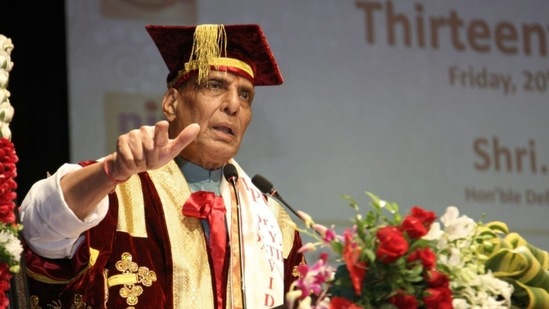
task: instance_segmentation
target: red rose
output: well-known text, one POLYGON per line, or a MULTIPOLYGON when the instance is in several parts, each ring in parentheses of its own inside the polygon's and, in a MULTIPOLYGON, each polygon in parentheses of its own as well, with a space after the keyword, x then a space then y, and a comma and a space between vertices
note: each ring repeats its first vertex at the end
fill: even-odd
POLYGON ((9 299, 6 294, 7 293, 0 293, 0 308, 8 308, 9 304, 9 299))
POLYGON ((0 291, 8 291, 11 287, 10 281, 12 277, 11 275, 8 275, 4 276, 0 281, 0 291))
POLYGON ((347 299, 342 297, 333 297, 330 302, 330 304, 329 309, 362 309, 362 307, 357 305, 353 303, 347 299))
POLYGON ((5 224, 12 224, 16 222, 16 219, 14 211, 15 206, 13 202, 7 203, 1 203, 0 201, 0 222, 4 223, 5 224))
POLYGON ((419 248, 413 252, 407 257, 407 261, 409 262, 413 262, 419 260, 422 264, 424 268, 424 270, 429 270, 433 269, 436 265, 436 254, 429 248, 419 248))
POLYGON ((436 216, 435 212, 432 211, 428 211, 418 206, 413 206, 411 209, 411 215, 414 217, 418 218, 426 227, 430 227, 431 224, 436 220, 436 216))
POLYGON ((449 285, 449 279, 447 275, 439 272, 436 270, 432 270, 427 273, 426 278, 427 281, 430 287, 448 287, 449 285))
POLYGON ((399 291, 396 295, 392 296, 388 301, 393 305, 400 309, 414 309, 418 308, 418 303, 416 299, 413 295, 406 294, 402 291, 399 291))
POLYGON ((404 219, 401 225, 401 229, 404 233, 405 231, 411 239, 418 239, 422 237, 427 234, 428 230, 418 218, 409 215, 404 218, 404 219))
POLYGON ((453 309, 452 300, 452 293, 450 289, 442 287, 437 288, 430 288, 426 289, 426 294, 423 298, 425 308, 430 309, 453 309))
POLYGON ((400 230, 392 226, 381 227, 377 232, 376 235, 380 242, 376 252, 376 257, 382 262, 386 264, 390 263, 402 256, 408 251, 409 245, 405 238, 400 230))
POLYGON ((401 230, 409 235, 413 239, 417 239, 422 237, 427 234, 431 225, 436 218, 436 214, 431 211, 427 211, 422 208, 417 206, 413 206, 409 215, 405 217, 401 225, 401 230))

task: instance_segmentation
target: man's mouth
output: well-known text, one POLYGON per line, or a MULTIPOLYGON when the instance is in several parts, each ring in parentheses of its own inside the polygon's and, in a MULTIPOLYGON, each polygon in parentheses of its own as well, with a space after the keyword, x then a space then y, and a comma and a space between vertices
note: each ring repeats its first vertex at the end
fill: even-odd
POLYGON ((234 133, 232 129, 228 127, 224 126, 217 126, 213 128, 219 131, 221 131, 227 134, 234 135, 234 133))

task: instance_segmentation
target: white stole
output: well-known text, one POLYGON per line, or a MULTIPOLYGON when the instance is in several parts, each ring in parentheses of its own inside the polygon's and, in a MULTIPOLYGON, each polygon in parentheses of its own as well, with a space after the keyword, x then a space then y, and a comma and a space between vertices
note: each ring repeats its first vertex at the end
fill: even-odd
MULTIPOLYGON (((269 308, 279 306, 284 303, 284 268, 282 238, 282 233, 276 218, 264 199, 263 194, 253 185, 250 179, 234 160, 230 161, 237 168, 238 176, 237 187, 242 219, 241 226, 242 230, 244 277, 246 304, 248 308, 269 308)), ((228 230, 231 231, 231 199, 232 185, 222 178, 220 189, 227 209, 227 222, 228 230)))

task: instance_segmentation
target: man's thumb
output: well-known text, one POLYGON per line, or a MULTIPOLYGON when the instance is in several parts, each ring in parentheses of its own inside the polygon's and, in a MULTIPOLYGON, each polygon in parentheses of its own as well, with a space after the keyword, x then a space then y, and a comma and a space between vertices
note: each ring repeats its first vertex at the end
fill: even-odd
POLYGON ((200 131, 200 126, 196 123, 192 123, 183 129, 176 138, 172 141, 174 150, 178 149, 177 150, 177 154, 189 144, 196 139, 200 131))

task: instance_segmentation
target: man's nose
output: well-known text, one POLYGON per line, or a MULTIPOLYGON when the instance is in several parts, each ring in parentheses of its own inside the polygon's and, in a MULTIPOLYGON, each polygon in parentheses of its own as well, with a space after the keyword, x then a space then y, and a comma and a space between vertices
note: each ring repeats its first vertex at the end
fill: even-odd
POLYGON ((226 92, 223 102, 222 106, 222 110, 226 113, 230 115, 237 115, 240 108, 240 105, 238 91, 234 90, 230 90, 226 92))

